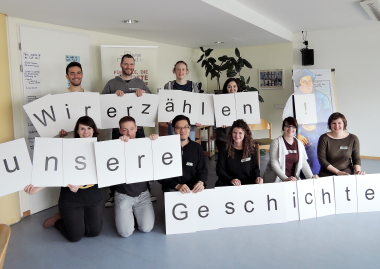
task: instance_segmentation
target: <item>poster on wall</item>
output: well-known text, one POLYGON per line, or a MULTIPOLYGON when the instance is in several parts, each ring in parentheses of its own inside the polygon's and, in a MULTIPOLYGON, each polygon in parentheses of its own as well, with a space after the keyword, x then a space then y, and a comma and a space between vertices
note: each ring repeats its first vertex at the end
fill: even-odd
MULTIPOLYGON (((24 103, 27 104, 41 97, 41 53, 35 52, 23 52, 22 56, 23 80, 24 103)), ((34 126, 29 117, 26 117, 25 127, 25 136, 27 139, 28 150, 33 150, 34 146, 34 138, 39 136, 37 131, 34 126)))
POLYGON ((152 93, 157 93, 157 85, 156 81, 157 67, 157 46, 121 46, 105 45, 101 45, 101 54, 102 76, 102 84, 105 85, 111 79, 121 75, 122 71, 120 66, 122 55, 129 54, 133 56, 135 60, 135 65, 132 77, 143 80, 148 87, 152 93))
POLYGON ((290 116, 298 118, 298 114, 302 115, 301 124, 299 124, 297 137, 304 142, 309 164, 313 174, 318 174, 320 169, 317 153, 317 148, 319 137, 327 131, 327 122, 330 115, 335 111, 336 107, 334 97, 334 90, 332 76, 333 69, 304 69, 300 70, 293 70, 293 77, 294 93, 289 98, 286 104, 283 115, 283 119, 290 116), (295 104, 296 99, 303 100, 303 98, 295 98, 300 95, 315 95, 315 108, 317 114, 315 118, 315 113, 310 113, 306 114, 305 106, 295 104))

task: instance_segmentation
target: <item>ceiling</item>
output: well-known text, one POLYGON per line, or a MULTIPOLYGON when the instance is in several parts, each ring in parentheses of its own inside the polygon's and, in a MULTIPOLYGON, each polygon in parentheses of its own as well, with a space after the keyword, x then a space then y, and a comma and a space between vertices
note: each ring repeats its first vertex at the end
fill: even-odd
POLYGON ((367 25, 378 23, 371 20, 359 4, 360 0, 194 0, 141 0, 137 1, 125 0, 67 0, 63 1, 51 0, 1 0, 0 5, 0 12, 13 17, 77 28, 170 44, 195 48, 200 46, 225 48, 263 45, 287 42, 291 41, 293 34, 303 30, 314 31, 367 25), (140 20, 138 24, 130 25, 120 22, 127 19, 140 20), (223 41, 225 44, 215 45, 215 41, 223 41))

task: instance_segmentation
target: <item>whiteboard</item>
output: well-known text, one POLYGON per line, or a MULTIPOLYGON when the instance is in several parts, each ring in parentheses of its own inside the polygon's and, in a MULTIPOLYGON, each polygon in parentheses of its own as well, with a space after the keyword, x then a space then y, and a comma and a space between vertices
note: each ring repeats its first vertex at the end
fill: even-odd
MULTIPOLYGON (((39 88, 37 92, 25 92, 24 76, 20 67, 20 78, 23 89, 23 94, 20 100, 13 100, 13 106, 21 106, 25 104, 28 94, 34 95, 38 98, 48 94, 54 94, 61 93, 68 88, 68 84, 65 70, 68 63, 65 56, 79 56, 84 76, 82 82, 82 87, 86 90, 91 91, 91 70, 89 43, 89 39, 88 35, 70 32, 20 25, 19 30, 20 56, 20 66, 23 66, 23 55, 28 54, 38 53, 40 57, 38 64, 39 72, 39 88)), ((29 196, 22 192, 20 194, 21 204, 28 204, 25 200, 29 200, 29 208, 22 208, 22 212, 30 209, 32 214, 36 213, 50 207, 55 206, 58 202, 59 192, 59 188, 47 188, 35 195, 29 196)), ((34 136, 31 132, 31 126, 28 126, 28 122, 25 112, 22 116, 14 114, 14 122, 23 122, 24 130, 24 135, 28 142, 29 150, 32 157, 34 136)))

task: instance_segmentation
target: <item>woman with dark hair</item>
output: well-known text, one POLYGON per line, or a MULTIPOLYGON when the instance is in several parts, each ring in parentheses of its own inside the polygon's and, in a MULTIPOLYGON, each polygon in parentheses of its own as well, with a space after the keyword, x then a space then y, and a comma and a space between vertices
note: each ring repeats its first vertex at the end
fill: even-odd
MULTIPOLYGON (((231 127, 229 127, 225 125, 221 127, 215 128, 215 143, 218 150, 222 148, 225 143, 227 139, 227 136, 229 132, 231 127)), ((225 81, 225 82, 223 86, 222 91, 223 94, 240 92, 242 91, 240 83, 240 80, 237 78, 230 78, 225 81)))
POLYGON ((218 178, 215 186, 237 186, 249 184, 262 184, 263 180, 260 176, 260 172, 258 163, 256 150, 252 136, 251 130, 245 121, 240 119, 233 122, 233 124, 228 134, 227 140, 226 142, 219 151, 219 155, 216 170, 218 178))
MULTIPOLYGON (((176 76, 176 80, 170 81, 164 85, 164 89, 175 90, 179 90, 191 92, 199 93, 198 84, 189 80, 186 79, 186 77, 189 72, 188 66, 186 62, 182 61, 179 61, 174 65, 173 72, 176 76)), ((191 125, 190 139, 194 141, 196 140, 196 135, 197 127, 199 127, 202 125, 199 123, 194 124, 196 125, 191 125)), ((169 124, 168 134, 173 136, 174 132, 171 120, 168 124, 169 124)))
POLYGON ((331 131, 324 134, 319 138, 318 147, 318 157, 321 167, 319 174, 320 177, 338 175, 348 175, 357 174, 362 175, 366 173, 361 170, 360 147, 358 137, 345 131, 347 128, 347 121, 344 115, 336 111, 335 113, 331 114, 328 120, 328 127, 331 131))
POLYGON ((280 136, 272 141, 270 148, 270 159, 263 177, 265 182, 266 183, 288 181, 295 181, 299 179, 301 170, 307 179, 314 177, 307 161, 307 157, 304 145, 300 140, 295 137, 297 134, 298 124, 296 119, 292 117, 288 117, 283 120, 282 127, 283 135, 280 136))
MULTIPOLYGON (((63 234, 69 241, 74 242, 81 240, 83 236, 91 237, 95 237, 99 235, 102 229, 103 223, 102 208, 102 195, 97 185, 73 185, 69 184, 68 187, 61 187, 60 197, 58 203, 59 213, 45 221, 43 225, 44 228, 48 228, 53 226, 63 234)), ((76 138, 89 138, 98 136, 98 130, 95 123, 92 118, 85 116, 78 119, 74 131, 76 138)), ((36 193, 45 187, 34 187, 33 185, 29 185, 23 190, 31 195, 36 193)))

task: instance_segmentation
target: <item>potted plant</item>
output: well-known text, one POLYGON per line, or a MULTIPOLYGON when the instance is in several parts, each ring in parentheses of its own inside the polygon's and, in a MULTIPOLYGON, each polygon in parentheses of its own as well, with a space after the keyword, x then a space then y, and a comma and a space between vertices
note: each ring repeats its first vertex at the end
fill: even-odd
MULTIPOLYGON (((235 55, 237 58, 224 55, 218 58, 218 63, 215 58, 210 56, 213 49, 209 48, 205 50, 203 47, 199 47, 203 53, 197 62, 197 63, 201 62, 202 67, 204 67, 206 71, 205 74, 206 77, 211 76, 211 80, 216 77, 218 91, 222 90, 221 89, 220 82, 220 78, 221 74, 225 71, 227 77, 234 77, 238 75, 240 81, 240 85, 243 91, 259 91, 254 87, 248 85, 250 81, 250 76, 245 80, 244 76, 240 75, 241 70, 245 67, 252 69, 252 65, 245 59, 241 57, 239 49, 235 47, 235 55)), ((264 103, 264 99, 259 95, 259 101, 264 103)))

